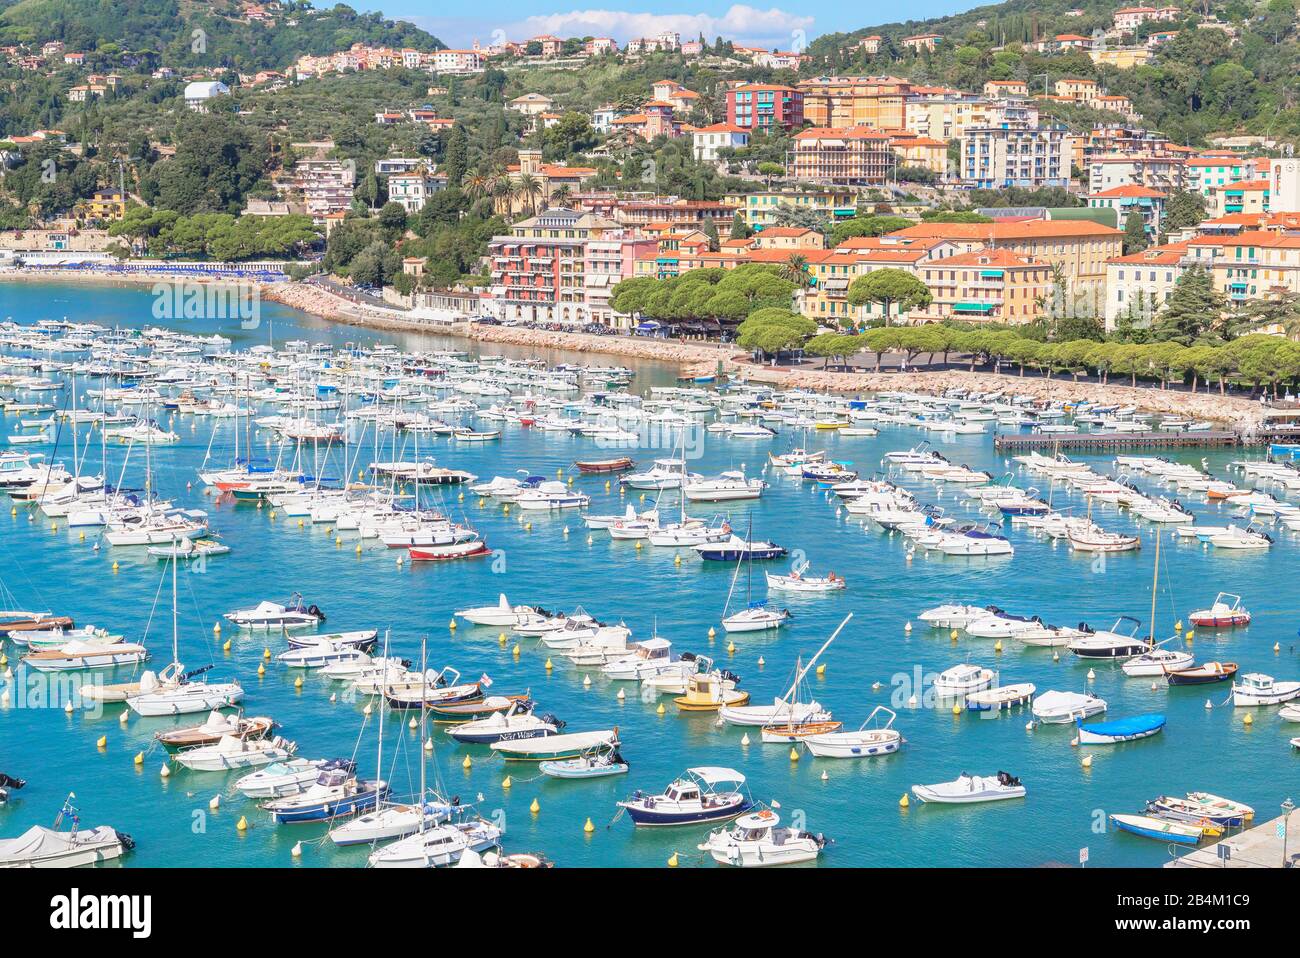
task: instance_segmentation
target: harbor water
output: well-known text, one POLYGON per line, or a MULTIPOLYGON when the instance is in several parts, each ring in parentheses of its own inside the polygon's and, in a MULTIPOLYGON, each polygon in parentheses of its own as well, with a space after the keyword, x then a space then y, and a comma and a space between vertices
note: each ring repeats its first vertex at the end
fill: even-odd
MULTIPOLYGON (((576 731, 617 727, 629 774, 586 781, 548 780, 530 763, 504 763, 483 746, 459 746, 432 723, 428 752, 400 712, 386 718, 382 774, 400 795, 417 790, 423 760, 429 782, 505 828, 505 850, 540 852, 561 866, 662 867, 676 851, 681 867, 706 866, 698 845, 708 828, 635 829, 615 804, 636 789, 657 792, 689 766, 722 765, 741 770, 755 799, 779 803, 782 819, 832 838, 820 866, 1074 866, 1087 846, 1089 866, 1160 866, 1170 857, 1166 845, 1113 830, 1106 815, 1138 812, 1154 797, 1204 790, 1251 804, 1265 821, 1299 783, 1293 727, 1270 709, 1233 709, 1227 684, 1177 689, 1069 654, 926 628, 916 615, 946 601, 996 605, 1055 624, 1108 628, 1121 614, 1150 619, 1155 536, 1162 535, 1154 633, 1163 640, 1221 591, 1241 594, 1254 619, 1247 628, 1180 635, 1168 646, 1288 680, 1300 678, 1296 647, 1300 540, 1279 526, 1270 550, 1217 551, 1113 509, 1094 507, 1093 518, 1108 530, 1141 532, 1142 550, 1098 557, 1008 526, 1014 557, 958 558, 926 553, 846 513, 825 490, 768 469, 769 490, 756 502, 691 507, 696 516, 727 510, 734 529, 787 547, 792 557, 752 568, 752 599, 767 597, 762 574, 807 559, 812 573, 842 575, 849 588, 826 596, 770 595, 795 615, 785 629, 727 636, 719 625, 736 566, 587 531, 577 511, 519 513, 457 487, 421 491, 422 501, 481 531, 493 555, 459 562, 398 563, 406 552, 348 534, 272 514, 273 508, 207 495, 196 473, 205 456, 221 466, 234 459, 235 421, 162 414, 182 442, 151 449, 154 488, 181 506, 203 509, 232 552, 179 570, 180 661, 245 685, 245 714, 272 716, 303 758, 355 757, 363 776, 374 777, 379 714, 319 675, 263 660, 285 649, 284 638, 238 631, 221 615, 297 592, 328 614, 328 631, 374 628, 390 634, 391 654, 457 669, 468 680, 490 675, 492 694, 526 693, 576 731), (587 612, 631 627, 633 640, 657 634, 738 674, 757 705, 785 694, 800 656, 806 661, 850 611, 854 617, 807 680, 810 693, 852 730, 879 704, 894 708, 906 744, 896 755, 837 761, 759 741, 758 730, 717 725, 714 713, 679 713, 669 697, 645 699, 638 686, 579 669, 532 641, 452 620, 454 609, 495 603, 502 592, 513 603, 587 612), (1109 719, 1161 711, 1168 717, 1163 735, 1108 748, 1075 748, 1072 726, 1030 726, 1030 709, 958 714, 926 695, 932 675, 966 661, 996 669, 1003 684, 1029 682, 1044 690, 1091 691, 1107 700, 1109 719), (1003 770, 1021 778, 1025 799, 964 807, 899 803, 912 785, 1003 770)), ((52 821, 70 791, 85 825, 111 824, 137 841, 123 865, 364 867, 366 848, 335 849, 321 825, 281 826, 230 787, 240 773, 161 771, 167 755, 153 744, 157 731, 202 722, 203 716, 119 719, 123 704, 67 711, 17 682, 0 716, 0 770, 29 782, 0 812, 0 838, 52 821)), ((76 530, 21 505, 0 512, 0 576, 6 603, 68 615, 147 644, 158 669, 171 657, 171 582, 167 566, 140 547, 111 547, 98 529, 76 530)), ((577 476, 574 459, 613 456, 594 441, 503 424, 499 443, 469 443, 422 435, 418 453, 480 477, 571 474, 598 514, 654 505, 602 476, 577 476)), ((0 317, 26 324, 49 318, 136 328, 155 325, 149 288, 0 284, 0 317)), ((910 427, 884 426, 875 438, 817 432, 749 442, 710 435, 686 465, 691 472, 764 471, 768 455, 805 442, 871 476, 885 455, 925 438, 910 427)), ((461 340, 360 330, 263 304, 260 326, 181 320, 165 324, 185 333, 228 336, 233 350, 294 340, 478 351, 461 340)), ((1048 492, 1047 484, 994 453, 991 431, 934 442, 952 460, 1048 492)), ((905 473, 898 482, 957 517, 977 515, 964 491, 905 473)), ((1230 461, 1263 451, 1183 449, 1169 456, 1228 476, 1230 461)), ((676 381, 673 367, 637 362, 631 392, 676 381)), ((1224 525, 1233 507, 1184 496, 1199 520, 1224 525)), ((669 440, 627 452, 642 466, 674 453, 669 440)), ((145 456, 136 449, 122 485, 142 486, 145 456)), ((1058 485, 1053 505, 1086 509, 1084 497, 1058 485)), ((125 447, 108 444, 107 474, 115 482, 125 447)), ((750 596, 750 575, 741 569, 732 608, 750 596)), ((89 444, 85 472, 101 471, 98 440, 89 444)), ((593 362, 592 356, 542 354, 547 362, 593 362)), ((484 345, 483 351, 528 358, 527 350, 484 345)), ((322 470, 337 478, 342 467, 335 451, 322 470)), ((12 412, 0 420, 5 436, 19 429, 12 412)), ((39 397, 62 407, 68 390, 39 397)), ((273 457, 269 430, 254 439, 273 457)), ((1113 461, 1094 460, 1099 472, 1115 474, 1113 461)), ((659 504, 675 514, 676 492, 659 504)), ((12 668, 22 651, 6 646, 12 668)))

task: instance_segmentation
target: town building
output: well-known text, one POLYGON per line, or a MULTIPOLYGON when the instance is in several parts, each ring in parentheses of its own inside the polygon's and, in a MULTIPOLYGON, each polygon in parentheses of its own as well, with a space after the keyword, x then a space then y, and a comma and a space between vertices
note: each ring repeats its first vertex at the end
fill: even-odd
POLYGON ((766 133, 778 129, 790 130, 802 126, 804 119, 804 94, 802 90, 786 86, 751 83, 729 89, 726 95, 727 123, 738 128, 766 133))
POLYGON ((788 154, 787 173, 797 179, 822 184, 840 186, 869 186, 882 184, 896 167, 897 159, 890 147, 890 134, 864 126, 843 128, 819 127, 802 130, 794 136, 794 149, 788 154))

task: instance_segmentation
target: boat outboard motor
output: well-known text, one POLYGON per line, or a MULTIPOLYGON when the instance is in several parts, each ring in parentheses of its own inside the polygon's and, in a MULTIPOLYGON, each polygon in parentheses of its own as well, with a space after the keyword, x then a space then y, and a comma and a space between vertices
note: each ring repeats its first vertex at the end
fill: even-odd
POLYGON ((406 669, 410 669, 413 664, 412 660, 404 658, 400 660, 401 665, 406 669))
POLYGON ((697 654, 687 651, 682 653, 680 657, 681 661, 692 662, 697 660, 697 654))
POLYGON ((721 678, 725 681, 731 681, 738 685, 739 685, 741 680, 739 676, 728 670, 721 670, 721 678))
POLYGON ((1007 786, 1018 786, 1021 784, 1019 779, 1004 771, 999 770, 997 774, 997 779, 1000 785, 1007 786))
POLYGON ((12 777, 4 773, 0 773, 0 788, 7 788, 20 789, 24 787, 26 783, 23 779, 12 777))
POLYGON ((1079 631, 1083 632, 1086 634, 1092 634, 1096 631, 1085 622, 1080 622, 1078 627, 1079 631))
POLYGON ((326 617, 316 604, 311 604, 307 610, 308 614, 316 617, 321 621, 325 621, 326 617))
POLYGON ((566 723, 551 713, 542 716, 542 721, 549 724, 553 725, 557 730, 565 727, 566 723))

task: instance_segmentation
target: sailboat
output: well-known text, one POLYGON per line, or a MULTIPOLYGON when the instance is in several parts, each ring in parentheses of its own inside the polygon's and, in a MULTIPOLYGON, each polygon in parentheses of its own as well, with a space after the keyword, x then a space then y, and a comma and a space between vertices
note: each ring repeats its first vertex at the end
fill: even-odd
MULTIPOLYGON (((786 609, 777 609, 769 608, 765 600, 756 603, 752 601, 752 582, 753 558, 752 553, 738 557, 736 568, 723 612, 722 625, 725 632, 752 632, 778 628, 790 619, 791 613, 786 609), (747 575, 746 608, 730 615, 727 614, 742 563, 747 566, 747 575)), ((752 516, 746 538, 748 540, 752 537, 752 516)))
POLYGON ((809 736, 822 735, 839 731, 843 723, 831 719, 830 713, 824 711, 797 720, 790 704, 796 701, 804 678, 812 670, 821 654, 831 645, 854 615, 850 612, 805 666, 797 662, 795 678, 786 694, 777 704, 775 714, 761 729, 762 741, 768 743, 792 743, 801 741, 809 736))
POLYGON ((1150 617, 1151 633, 1148 638, 1148 647, 1146 651, 1124 663, 1122 667, 1125 674, 1131 677, 1162 676, 1169 672, 1191 668, 1194 664, 1194 656, 1190 653, 1173 649, 1160 648, 1168 639, 1161 643, 1156 643, 1154 638, 1161 542, 1158 534, 1156 538, 1150 617))
MULTIPOLYGON (((453 806, 445 802, 426 800, 425 763, 422 755, 421 767, 420 797, 415 803, 386 803, 381 796, 375 809, 329 830, 329 838, 338 846, 372 843, 403 838, 416 832, 428 825, 435 825, 449 819, 453 806)), ((381 703, 377 752, 377 770, 382 768, 384 717, 381 703)), ((419 723, 421 743, 425 740, 425 724, 426 710, 422 709, 419 723)), ((427 677, 427 650, 423 641, 421 674, 427 677)), ((389 633, 385 632, 384 659, 388 658, 389 633)))
POLYGON ((238 682, 214 683, 192 680, 211 669, 211 665, 187 673, 179 660, 178 643, 177 578, 177 559, 172 559, 172 662, 157 675, 150 671, 142 673, 138 692, 126 697, 127 706, 141 716, 160 716, 208 712, 214 709, 235 704, 243 698, 244 690, 238 682))

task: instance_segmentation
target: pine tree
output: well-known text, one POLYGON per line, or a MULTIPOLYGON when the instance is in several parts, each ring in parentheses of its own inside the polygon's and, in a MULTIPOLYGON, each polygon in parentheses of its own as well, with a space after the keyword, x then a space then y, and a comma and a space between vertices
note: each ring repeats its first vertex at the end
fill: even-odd
POLYGON ((453 126, 448 138, 444 159, 440 170, 448 176, 448 187, 459 187, 467 169, 468 159, 468 136, 462 124, 458 123, 453 126))

